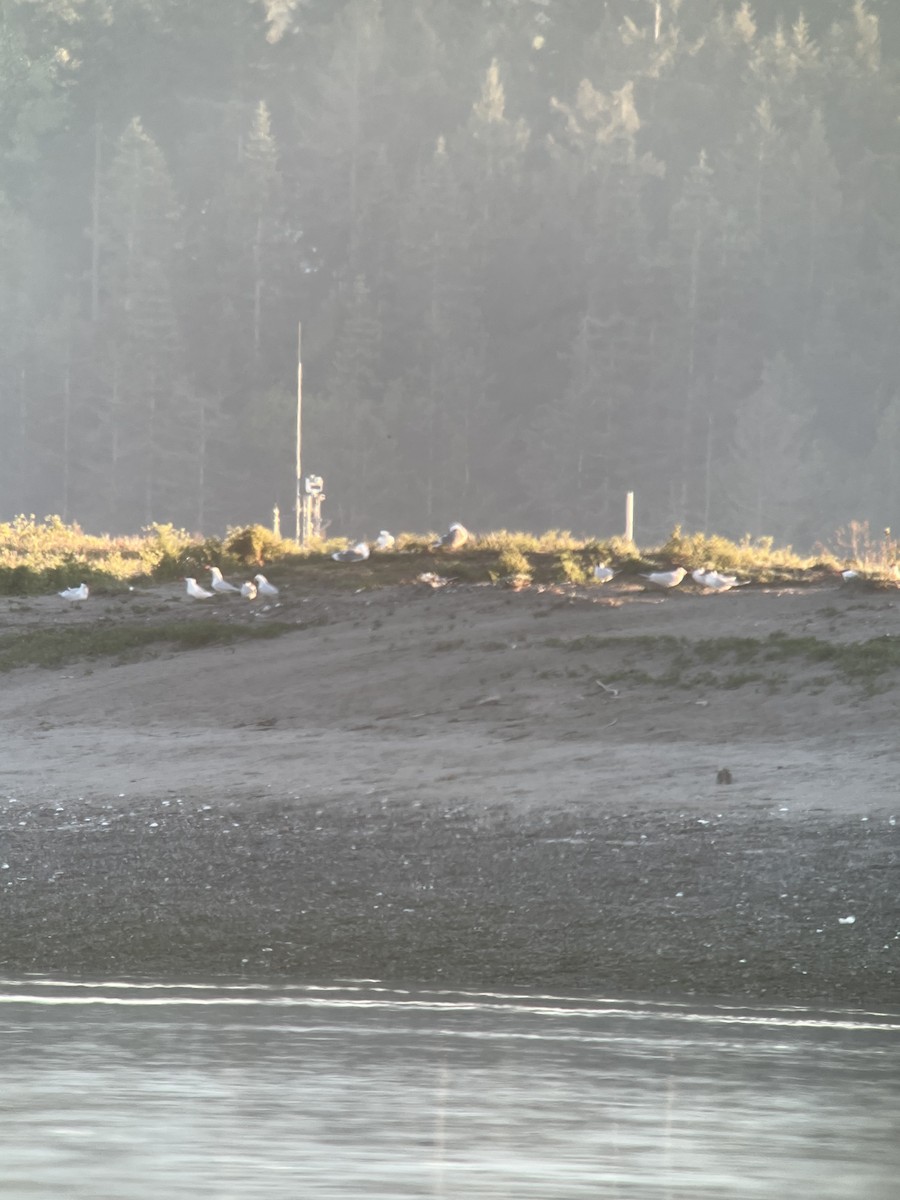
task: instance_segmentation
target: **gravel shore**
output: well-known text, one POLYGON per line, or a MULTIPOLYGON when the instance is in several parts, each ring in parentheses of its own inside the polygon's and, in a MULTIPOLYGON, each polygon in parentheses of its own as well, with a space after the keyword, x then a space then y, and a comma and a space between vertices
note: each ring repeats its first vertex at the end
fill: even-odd
POLYGON ((0 964, 5 974, 35 971, 89 977, 287 976, 316 982, 346 977, 459 987, 591 990, 602 994, 683 995, 839 1006, 897 1006, 898 909, 893 825, 823 814, 802 821, 767 810, 717 817, 685 812, 515 812, 464 806, 430 811, 417 804, 303 804, 251 798, 209 806, 172 798, 128 809, 7 806, 0 829, 7 859, 0 964))
MULTIPOLYGON (((832 589, 650 598, 637 591, 513 595, 491 588, 308 596, 286 586, 277 616, 297 628, 275 640, 172 653, 122 665, 106 662, 8 672, 0 699, 0 970, 83 977, 378 979, 386 983, 561 990, 827 1006, 898 1007, 897 967, 900 944, 897 837, 897 687, 890 677, 865 690, 820 665, 762 663, 756 675, 735 682, 729 662, 673 677, 666 635, 699 653, 709 638, 735 629, 752 637, 798 633, 845 643, 890 632, 898 623, 895 595, 858 597, 832 589), (723 767, 734 783, 716 783, 723 767)), ((75 612, 7 604, 0 621, 7 629, 70 621, 146 621, 182 602, 162 591, 131 611, 117 599, 75 612)), ((222 620, 246 620, 248 608, 217 606, 222 620)))

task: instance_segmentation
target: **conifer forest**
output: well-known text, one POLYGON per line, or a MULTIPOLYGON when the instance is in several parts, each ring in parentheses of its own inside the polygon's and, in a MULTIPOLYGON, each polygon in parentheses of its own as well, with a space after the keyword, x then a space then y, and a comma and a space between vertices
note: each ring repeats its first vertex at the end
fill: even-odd
POLYGON ((95 531, 128 532, 158 521, 210 533, 241 522, 270 522, 274 503, 292 529, 298 322, 302 322, 304 472, 323 475, 330 535, 371 536, 380 528, 561 529, 600 536, 622 532, 625 492, 634 490, 641 538, 663 537, 673 526, 812 544, 852 520, 900 528, 900 2, 888 0, 594 0, 0 0, 0 516, 53 513, 95 531))

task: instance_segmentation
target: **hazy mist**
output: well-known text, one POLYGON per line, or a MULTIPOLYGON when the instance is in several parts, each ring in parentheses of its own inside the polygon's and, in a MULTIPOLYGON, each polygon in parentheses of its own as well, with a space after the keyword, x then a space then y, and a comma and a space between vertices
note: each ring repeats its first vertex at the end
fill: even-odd
POLYGON ((370 537, 380 528, 562 528, 603 535, 622 531, 625 491, 636 491, 638 540, 661 537, 674 526, 812 544, 853 519, 900 527, 900 11, 894 0, 814 0, 806 17, 792 0, 220 0, 3 0, 0 39, 0 515, 57 513, 94 531, 127 532, 156 521, 209 532, 283 513, 283 529, 292 531, 297 323, 303 321, 303 471, 324 475, 330 533, 370 537))

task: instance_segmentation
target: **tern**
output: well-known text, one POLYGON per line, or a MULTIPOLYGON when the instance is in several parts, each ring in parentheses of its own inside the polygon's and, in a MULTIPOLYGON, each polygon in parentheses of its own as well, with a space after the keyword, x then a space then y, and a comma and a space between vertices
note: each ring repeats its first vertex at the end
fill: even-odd
POLYGON ((687 573, 683 567, 677 567, 670 571, 664 572, 657 572, 646 574, 640 576, 645 579, 653 586, 658 588, 667 589, 674 587, 681 583, 687 573))
POLYGON ((711 591, 720 592, 726 591, 736 586, 742 586, 734 575, 725 575, 713 570, 707 571, 697 569, 691 572, 692 578, 697 584, 711 591))
POLYGON ((334 552, 331 557, 337 562, 354 563, 366 560, 369 557, 370 551, 368 544, 364 541, 360 541, 348 549, 334 552))
POLYGON ((395 538, 388 530, 381 530, 375 542, 375 548, 380 551, 391 550, 395 544, 395 538))
POLYGON ((212 597, 213 593, 197 584, 196 579, 189 577, 184 577, 187 595, 194 599, 200 599, 212 597))
POLYGON ((717 592, 723 592, 731 589, 736 586, 739 586, 735 577, 722 576, 715 572, 709 572, 706 576, 704 586, 708 589, 717 592))
POLYGON ((605 564, 596 564, 593 569, 593 576, 596 581, 601 584, 609 581, 613 579, 616 573, 615 571, 605 564))
POLYGON ((258 591, 256 584, 251 581, 246 581, 241 585, 240 592, 241 595, 246 598, 252 600, 257 597, 258 591))
POLYGON ((240 589, 223 578, 221 570, 216 566, 209 567, 212 576, 211 585, 213 591, 222 593, 231 592, 237 593, 240 589))
POLYGON ((280 593, 278 587, 270 583, 263 574, 256 574, 254 579, 257 586, 257 590, 260 595, 272 596, 276 596, 280 593))
POLYGON ((457 549, 461 547, 468 541, 469 533, 462 524, 455 522, 450 525, 448 532, 441 537, 438 541, 432 544, 432 549, 446 548, 447 549, 457 549))
POLYGON ((89 588, 85 583, 81 583, 78 587, 70 587, 63 590, 57 594, 62 598, 74 601, 79 601, 87 599, 89 595, 89 588))

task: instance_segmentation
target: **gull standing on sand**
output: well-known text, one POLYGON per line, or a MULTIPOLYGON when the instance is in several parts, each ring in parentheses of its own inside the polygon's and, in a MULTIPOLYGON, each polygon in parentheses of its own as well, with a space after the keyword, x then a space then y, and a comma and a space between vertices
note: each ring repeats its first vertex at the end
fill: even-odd
POLYGON ((68 587, 57 594, 62 598, 73 601, 81 601, 87 599, 89 595, 89 590, 87 585, 83 582, 77 587, 68 587))
POLYGON ((432 544, 432 549, 446 548, 447 549, 456 549, 460 548, 468 541, 469 533, 463 525, 457 522, 455 522, 450 525, 448 532, 441 537, 438 541, 432 544))
POLYGON ((593 576, 596 582, 601 583, 605 583, 611 580, 615 577, 616 572, 605 564, 596 564, 593 569, 593 576))
POLYGON ((395 538, 388 530, 381 530, 375 542, 375 549, 382 551, 389 550, 393 548, 395 544, 395 538))
POLYGON ((354 563, 366 560, 369 557, 370 551, 368 544, 364 541, 360 541, 348 549, 334 552, 331 556, 335 562, 354 563))
POLYGON ((231 592, 237 593, 240 589, 223 578, 221 570, 218 567, 212 566, 209 569, 211 573, 211 586, 213 591, 222 593, 231 592))
POLYGON ((683 567, 677 567, 670 571, 664 572, 657 572, 640 575, 654 587, 662 589, 669 589, 674 587, 681 583, 687 573, 683 567))
POLYGON ((186 584, 186 591, 188 596, 194 599, 202 599, 211 597, 213 593, 198 585, 195 578, 189 577, 183 577, 186 584))
POLYGON ((240 592, 241 596, 251 600, 257 598, 258 590, 256 584, 251 581, 246 581, 241 585, 240 592))
POLYGON ((257 590, 260 595, 271 596, 276 596, 280 593, 278 587, 270 583, 264 575, 260 574, 256 574, 254 578, 257 586, 257 590))

